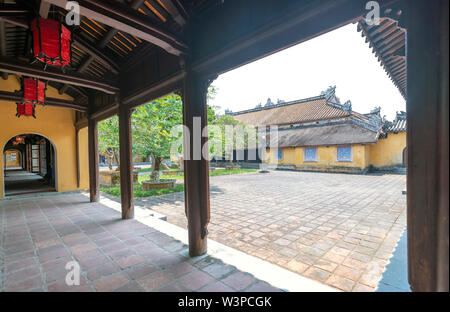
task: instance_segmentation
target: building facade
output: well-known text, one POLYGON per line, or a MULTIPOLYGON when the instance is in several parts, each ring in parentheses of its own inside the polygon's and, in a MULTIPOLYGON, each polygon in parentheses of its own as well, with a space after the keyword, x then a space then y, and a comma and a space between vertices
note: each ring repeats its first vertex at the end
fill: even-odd
POLYGON ((370 169, 383 169, 404 166, 406 142, 406 116, 404 112, 398 113, 395 122, 387 122, 381 118, 379 107, 367 114, 363 114, 353 111, 350 100, 341 105, 339 98, 335 94, 335 87, 331 87, 326 91, 315 97, 288 102, 280 102, 273 104, 269 101, 265 106, 240 112, 230 113, 235 119, 252 126, 261 127, 277 126, 278 131, 271 136, 267 135, 266 142, 268 147, 265 160, 267 164, 280 168, 300 170, 335 172, 366 172, 370 169))

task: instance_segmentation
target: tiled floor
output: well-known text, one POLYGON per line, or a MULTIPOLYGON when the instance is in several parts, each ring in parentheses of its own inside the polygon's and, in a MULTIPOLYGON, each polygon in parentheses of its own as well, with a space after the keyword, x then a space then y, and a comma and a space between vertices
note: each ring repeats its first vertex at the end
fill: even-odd
POLYGON ((154 229, 135 220, 120 220, 120 213, 99 203, 90 204, 84 195, 77 194, 39 196, 12 200, 0 200, 0 291, 280 291, 269 284, 218 260, 210 256, 195 258, 186 257, 186 245, 154 229), (67 263, 75 260, 80 264, 81 274, 79 286, 67 286, 66 277, 73 267, 66 268, 67 263))
MULTIPOLYGON (((236 175, 211 177, 211 221, 209 227, 209 237, 221 243, 266 260, 320 282, 345 291, 373 291, 377 285, 406 224, 406 196, 402 195, 406 182, 406 175, 383 174, 361 175, 272 171, 268 174, 253 173, 236 175)), ((136 200, 136 204, 150 208, 167 216, 167 221, 186 229, 186 218, 184 212, 184 193, 174 193, 161 196, 136 200)))
POLYGON ((20 169, 14 170, 5 170, 5 192, 6 196, 25 194, 31 193, 48 192, 55 191, 54 187, 46 183, 42 176, 37 174, 28 172, 19 168, 20 169))

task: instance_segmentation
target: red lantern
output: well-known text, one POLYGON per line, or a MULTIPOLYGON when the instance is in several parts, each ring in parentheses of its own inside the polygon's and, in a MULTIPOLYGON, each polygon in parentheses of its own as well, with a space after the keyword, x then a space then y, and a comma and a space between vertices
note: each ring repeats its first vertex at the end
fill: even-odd
POLYGON ((37 79, 33 78, 24 78, 23 81, 24 98, 24 102, 30 102, 36 104, 45 104, 45 95, 46 83, 37 79))
POLYGON ((17 112, 16 116, 18 117, 25 116, 31 116, 35 118, 35 105, 31 103, 17 103, 17 112))
POLYGON ((15 141, 12 142, 13 145, 16 146, 20 144, 25 144, 25 138, 20 136, 16 136, 15 141))
POLYGON ((31 30, 33 34, 33 53, 35 58, 40 61, 47 64, 65 67, 71 62, 71 32, 61 23, 57 21, 41 18, 36 18, 31 23, 31 30))
POLYGON ((27 116, 33 116, 35 119, 35 105, 40 104, 45 105, 45 92, 46 86, 45 82, 43 82, 37 79, 31 78, 23 78, 22 82, 23 86, 24 98, 22 103, 17 103, 17 112, 16 117, 27 116))

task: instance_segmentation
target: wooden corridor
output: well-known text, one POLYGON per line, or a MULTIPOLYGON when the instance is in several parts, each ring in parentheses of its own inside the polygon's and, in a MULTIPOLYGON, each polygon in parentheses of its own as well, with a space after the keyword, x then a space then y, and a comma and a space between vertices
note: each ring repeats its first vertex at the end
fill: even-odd
MULTIPOLYGON (((207 139, 193 131, 193 118, 200 117, 202 128, 207 126, 206 95, 209 84, 220 74, 347 24, 361 22, 367 13, 366 0, 323 0, 309 1, 287 0, 237 0, 215 1, 195 0, 187 2, 174 0, 149 1, 141 0, 108 1, 104 0, 78 0, 82 13, 82 27, 75 28, 73 36, 74 71, 64 73, 53 68, 46 70, 28 62, 30 55, 22 35, 29 28, 29 16, 48 17, 52 11, 64 17, 66 0, 47 0, 43 1, 16 1, 0 5, 0 70, 4 79, 9 74, 45 79, 60 92, 75 97, 74 102, 49 98, 47 104, 76 110, 75 131, 88 127, 90 192, 92 202, 99 201, 98 151, 97 122, 115 115, 119 115, 122 206, 122 219, 129 219, 134 217, 134 203, 132 179, 132 142, 130 117, 135 107, 173 92, 181 93, 183 101, 183 121, 190 131, 190 147, 197 141, 207 145, 207 139)), ((408 121, 407 141, 408 155, 408 183, 407 187, 408 223, 409 281, 414 291, 449 291, 448 154, 448 1, 379 0, 381 17, 395 21, 383 24, 387 27, 397 26, 401 28, 404 42, 396 41, 402 48, 387 46, 385 51, 375 51, 376 55, 384 60, 382 65, 406 96, 408 121), (400 57, 401 61, 393 66, 385 60, 386 56, 400 57)), ((192 147, 185 159, 185 209, 189 231, 189 252, 191 256, 203 255, 207 250, 208 223, 210 215, 208 159, 192 160, 196 151, 192 147)), ((21 99, 21 93, 1 91, 0 99, 13 102, 21 99)), ((375 35, 385 36, 384 28, 366 27, 364 31, 369 40, 375 35)))

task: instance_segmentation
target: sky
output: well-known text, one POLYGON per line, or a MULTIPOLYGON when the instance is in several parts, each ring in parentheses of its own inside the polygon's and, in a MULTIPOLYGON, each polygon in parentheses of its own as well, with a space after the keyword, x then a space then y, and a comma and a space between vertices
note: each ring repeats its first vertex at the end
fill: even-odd
POLYGON ((367 113, 377 106, 381 106, 381 116, 385 115, 389 120, 393 120, 397 111, 405 110, 405 101, 375 57, 365 40, 357 30, 356 24, 350 24, 315 38, 220 75, 213 83, 217 90, 217 96, 209 103, 220 107, 220 113, 230 108, 233 112, 253 108, 259 103, 265 104, 269 96, 274 103, 278 100, 290 101, 320 95, 321 91, 325 91, 329 86, 336 86, 336 95, 340 98, 341 104, 350 99, 354 111, 361 113, 367 113))

